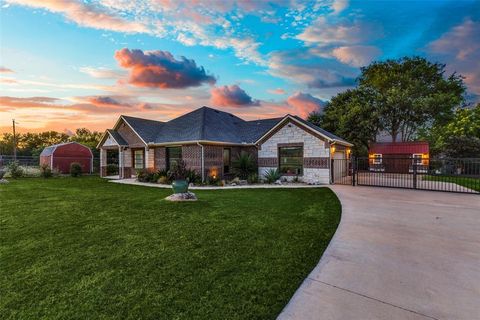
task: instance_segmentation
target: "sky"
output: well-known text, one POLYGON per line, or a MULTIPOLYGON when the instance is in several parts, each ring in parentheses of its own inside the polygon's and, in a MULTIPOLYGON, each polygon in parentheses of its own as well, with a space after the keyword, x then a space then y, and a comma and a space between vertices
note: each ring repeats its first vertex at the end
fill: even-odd
POLYGON ((80 127, 102 131, 113 126, 121 114, 165 121, 205 105, 233 113, 247 120, 282 116, 288 113, 305 117, 310 111, 320 111, 332 96, 353 87, 362 67, 372 62, 415 55, 446 64, 447 75, 456 72, 463 76, 467 87, 467 99, 472 102, 480 101, 480 1, 461 0, 415 1, 284 0, 272 1, 236 0, 64 0, 0 0, 0 133, 10 131, 13 117, 20 132, 36 132, 51 130, 69 133, 80 127))

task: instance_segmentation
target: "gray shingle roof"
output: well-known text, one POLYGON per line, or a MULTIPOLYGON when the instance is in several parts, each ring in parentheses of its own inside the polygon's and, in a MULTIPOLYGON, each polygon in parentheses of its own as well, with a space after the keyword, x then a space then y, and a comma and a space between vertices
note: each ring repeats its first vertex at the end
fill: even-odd
POLYGON ((116 131, 111 129, 107 129, 107 130, 109 133, 117 143, 121 146, 128 146, 128 144, 120 134, 120 133, 116 131))
POLYGON ((331 139, 349 144, 351 144, 349 142, 340 137, 321 128, 297 116, 293 116, 294 118, 298 120, 304 124, 317 131, 321 133, 331 139))
MULTIPOLYGON (((163 122, 132 117, 122 116, 128 123, 141 137, 146 143, 162 143, 192 141, 210 141, 241 144, 243 143, 250 144, 254 143, 273 127, 280 122, 283 118, 276 118, 248 121, 246 121, 232 114, 204 106, 200 108, 167 122, 163 122)), ((347 142, 342 139, 300 118, 295 116, 298 120, 332 139, 347 142)))

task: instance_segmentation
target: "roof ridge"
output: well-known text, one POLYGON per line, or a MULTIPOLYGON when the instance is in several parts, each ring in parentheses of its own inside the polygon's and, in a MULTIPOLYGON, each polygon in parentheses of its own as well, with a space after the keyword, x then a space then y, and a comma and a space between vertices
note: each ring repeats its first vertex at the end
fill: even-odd
POLYGON ((209 107, 204 106, 200 109, 202 109, 201 121, 200 125, 201 129, 200 131, 200 135, 199 139, 201 140, 205 140, 205 124, 206 112, 208 108, 209 107))

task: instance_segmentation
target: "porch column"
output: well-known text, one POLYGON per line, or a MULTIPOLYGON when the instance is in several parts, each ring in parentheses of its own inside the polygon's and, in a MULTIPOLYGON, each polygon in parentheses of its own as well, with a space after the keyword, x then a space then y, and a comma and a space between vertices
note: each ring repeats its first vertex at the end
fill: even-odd
POLYGON ((107 174, 107 150, 106 150, 102 148, 100 150, 100 175, 101 177, 105 177, 107 174))
POLYGON ((119 179, 123 179, 124 177, 124 159, 122 147, 118 147, 118 155, 119 153, 118 160, 118 169, 119 179))
POLYGON ((128 179, 126 178, 131 178, 132 174, 132 152, 130 148, 124 148, 123 151, 122 163, 123 165, 123 178, 128 179))
POLYGON ((154 161, 155 149, 153 148, 145 147, 145 168, 150 171, 150 170, 153 171, 154 169, 154 161))

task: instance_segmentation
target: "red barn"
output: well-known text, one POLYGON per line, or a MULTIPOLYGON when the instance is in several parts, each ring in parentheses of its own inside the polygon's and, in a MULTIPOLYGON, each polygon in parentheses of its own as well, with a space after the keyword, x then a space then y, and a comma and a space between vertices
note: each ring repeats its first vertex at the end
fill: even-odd
POLYGON ((76 162, 81 165, 83 173, 92 173, 93 165, 93 154, 89 148, 76 142, 69 142, 50 146, 45 148, 40 155, 40 165, 48 165, 51 169, 55 168, 59 170, 60 173, 70 173, 70 164, 76 162))

